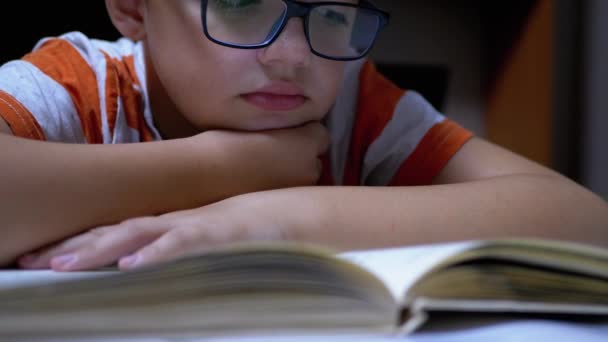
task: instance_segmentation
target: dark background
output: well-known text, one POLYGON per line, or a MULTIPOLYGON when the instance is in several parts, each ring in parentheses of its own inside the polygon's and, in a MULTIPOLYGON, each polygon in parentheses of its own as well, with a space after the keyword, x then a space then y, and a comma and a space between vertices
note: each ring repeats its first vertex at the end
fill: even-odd
POLYGON ((9 60, 19 58, 31 50, 39 39, 49 36, 54 36, 75 30, 80 31, 92 37, 104 39, 115 39, 119 37, 119 33, 114 28, 106 13, 104 1, 98 0, 79 1, 71 0, 62 0, 60 1, 36 1, 32 2, 18 1, 4 1, 3 6, 3 20, 0 20, 0 31, 5 35, 13 35, 9 45, 5 43, 0 53, 0 62, 5 62, 9 60), (32 20, 26 20, 26 14, 33 11, 38 12, 30 15, 32 20), (15 15, 14 20, 8 20, 7 16, 15 15))

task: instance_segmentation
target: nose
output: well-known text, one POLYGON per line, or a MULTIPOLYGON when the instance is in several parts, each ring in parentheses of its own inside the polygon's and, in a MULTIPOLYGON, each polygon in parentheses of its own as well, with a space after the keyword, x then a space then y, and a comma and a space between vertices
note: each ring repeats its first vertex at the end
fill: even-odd
POLYGON ((305 35, 303 22, 301 18, 291 18, 287 24, 275 41, 267 47, 259 50, 258 55, 258 59, 260 63, 268 67, 276 69, 283 72, 292 72, 298 69, 309 67, 312 57, 312 53, 305 35))

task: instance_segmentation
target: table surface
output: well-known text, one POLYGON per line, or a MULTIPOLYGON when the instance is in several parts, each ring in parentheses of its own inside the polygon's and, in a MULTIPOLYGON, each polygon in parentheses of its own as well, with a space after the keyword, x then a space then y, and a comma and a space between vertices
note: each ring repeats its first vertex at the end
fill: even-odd
POLYGON ((78 341, 89 342, 227 342, 300 342, 323 341, 352 342, 385 342, 396 341, 419 342, 457 342, 461 341, 474 342, 486 342, 549 341, 603 342, 608 341, 608 323, 603 324, 578 323, 559 321, 525 319, 527 320, 511 320, 472 327, 454 328, 449 330, 417 333, 409 336, 401 337, 393 337, 366 335, 287 335, 232 336, 197 338, 168 338, 148 337, 126 338, 93 338, 89 339, 80 337, 74 340, 65 338, 57 339, 30 339, 24 340, 18 339, 22 342, 74 342, 78 341))

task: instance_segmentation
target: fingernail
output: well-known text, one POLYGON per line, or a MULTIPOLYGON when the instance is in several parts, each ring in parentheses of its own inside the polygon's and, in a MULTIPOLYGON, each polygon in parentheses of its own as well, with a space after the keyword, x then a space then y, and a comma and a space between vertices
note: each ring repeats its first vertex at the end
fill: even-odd
POLYGON ((122 268, 133 268, 137 266, 140 262, 141 261, 141 257, 137 254, 133 255, 131 255, 127 257, 121 258, 119 262, 119 267, 122 268))
POLYGON ((68 270, 74 266, 78 260, 77 255, 73 254, 68 254, 70 255, 65 255, 56 257, 52 259, 51 264, 53 268, 56 268, 62 270, 68 270))

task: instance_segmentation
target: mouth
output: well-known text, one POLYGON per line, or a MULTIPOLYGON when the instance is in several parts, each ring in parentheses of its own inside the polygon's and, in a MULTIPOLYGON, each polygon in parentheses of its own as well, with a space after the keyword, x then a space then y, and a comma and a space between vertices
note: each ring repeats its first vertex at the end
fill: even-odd
POLYGON ((250 93, 250 94, 241 95, 245 101, 261 109, 269 111, 289 111, 297 109, 306 103, 306 97, 299 95, 280 95, 268 93, 250 93))
POLYGON ((300 88, 292 83, 286 82, 275 82, 251 92, 241 95, 244 100, 250 104, 266 111, 291 111, 299 108, 304 105, 308 98, 300 88))

